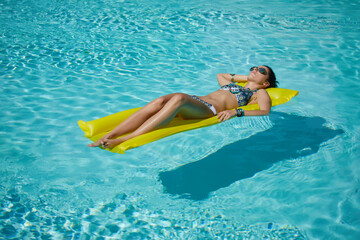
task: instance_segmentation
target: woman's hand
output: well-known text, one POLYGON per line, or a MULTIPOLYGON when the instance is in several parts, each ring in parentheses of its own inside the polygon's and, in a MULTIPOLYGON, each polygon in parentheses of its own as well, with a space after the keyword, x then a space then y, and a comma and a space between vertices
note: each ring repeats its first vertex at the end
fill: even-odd
POLYGON ((226 110, 218 113, 217 117, 219 121, 220 122, 225 121, 229 119, 234 116, 236 116, 237 112, 236 114, 236 110, 232 109, 234 110, 226 110))

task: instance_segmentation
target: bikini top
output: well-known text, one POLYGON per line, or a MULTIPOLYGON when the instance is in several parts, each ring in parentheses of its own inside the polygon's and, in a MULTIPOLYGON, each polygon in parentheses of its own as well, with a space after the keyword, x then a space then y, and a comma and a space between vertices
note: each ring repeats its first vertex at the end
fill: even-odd
POLYGON ((246 105, 247 105, 253 93, 257 92, 257 90, 251 90, 248 88, 244 88, 241 86, 231 83, 230 84, 222 86, 220 89, 221 90, 228 90, 233 94, 236 96, 238 103, 239 107, 246 105))

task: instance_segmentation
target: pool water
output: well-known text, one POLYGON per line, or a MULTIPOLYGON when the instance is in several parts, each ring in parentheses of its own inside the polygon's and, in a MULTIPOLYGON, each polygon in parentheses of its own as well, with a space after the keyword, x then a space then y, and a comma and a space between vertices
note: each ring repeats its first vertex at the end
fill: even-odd
POLYGON ((233 1, 150 1, 140 0, 64 1, 2 0, 0 4, 0 77, 1 82, 0 107, 0 239, 360 239, 359 119, 360 5, 358 1, 233 1), (299 90, 300 94, 288 103, 274 108, 269 116, 237 118, 218 125, 177 134, 127 152, 123 155, 86 147, 89 142, 77 125, 79 119, 87 121, 131 108, 142 106, 156 97, 175 92, 204 95, 218 88, 216 74, 220 72, 246 74, 252 65, 269 64, 275 71, 281 87, 299 90))

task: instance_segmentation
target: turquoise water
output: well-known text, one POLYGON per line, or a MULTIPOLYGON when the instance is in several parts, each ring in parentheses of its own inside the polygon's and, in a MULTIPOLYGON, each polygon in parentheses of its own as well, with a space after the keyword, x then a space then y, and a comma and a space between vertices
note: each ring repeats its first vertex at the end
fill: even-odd
POLYGON ((360 5, 357 1, 186 1, 92 1, 60 1, 2 0, 0 4, 0 77, 1 82, 0 149, 0 239, 356 239, 360 239, 359 142, 359 107, 360 5), (270 116, 234 119, 219 125, 178 134, 127 152, 123 155, 85 147, 88 142, 76 122, 81 119, 87 121, 130 108, 141 106, 159 96, 174 92, 202 95, 217 89, 216 73, 224 72, 247 73, 249 66, 267 64, 275 70, 281 87, 299 90, 300 94, 289 103, 274 108, 270 116))

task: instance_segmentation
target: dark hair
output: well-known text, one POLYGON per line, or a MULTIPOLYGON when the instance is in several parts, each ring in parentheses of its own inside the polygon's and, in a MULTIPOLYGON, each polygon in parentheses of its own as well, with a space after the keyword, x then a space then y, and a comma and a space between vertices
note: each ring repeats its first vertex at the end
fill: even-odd
POLYGON ((268 72, 269 76, 268 81, 270 83, 269 87, 271 87, 276 88, 278 85, 279 84, 277 80, 276 79, 275 73, 274 72, 269 66, 263 65, 264 66, 268 68, 269 70, 269 74, 268 72))

